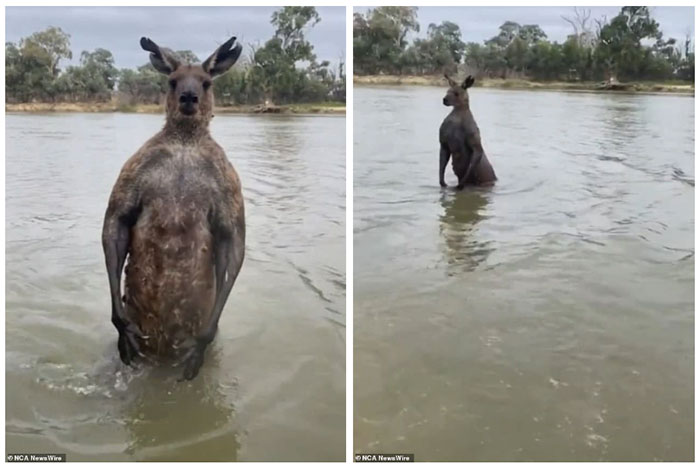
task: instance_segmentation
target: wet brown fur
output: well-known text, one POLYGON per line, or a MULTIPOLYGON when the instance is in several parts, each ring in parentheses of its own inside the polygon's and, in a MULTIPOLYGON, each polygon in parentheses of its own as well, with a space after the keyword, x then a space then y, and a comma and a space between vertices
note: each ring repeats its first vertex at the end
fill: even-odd
MULTIPOLYGON (((235 280, 243 260, 245 237, 244 205, 239 177, 220 146, 211 137, 208 126, 212 117, 213 90, 202 86, 213 77, 200 65, 181 65, 168 74, 171 87, 166 100, 166 122, 162 130, 145 143, 124 165, 113 189, 106 212, 103 239, 108 269, 114 260, 110 253, 127 242, 128 259, 125 270, 123 309, 116 308, 113 295, 113 320, 120 334, 120 356, 128 364, 133 356, 130 350, 137 349, 141 354, 154 359, 171 359, 185 356, 200 342, 209 343, 218 322, 215 308, 219 294, 228 291, 220 290, 227 277, 235 280), (198 95, 195 114, 183 114, 182 94, 193 89, 198 95), (138 348, 122 347, 125 330, 138 334, 138 348), (128 239, 124 230, 123 225, 128 225, 128 239), (225 271, 221 263, 229 264, 225 271)), ((196 376, 199 366, 184 377, 196 376)))
POLYGON ((470 110, 467 88, 474 84, 474 79, 469 75, 461 85, 452 80, 449 76, 445 76, 451 86, 443 99, 443 105, 454 107, 452 111, 444 120, 440 127, 439 133, 440 149, 440 160, 439 181, 441 186, 445 187, 444 176, 445 167, 451 156, 453 171, 458 179, 458 190, 468 184, 484 186, 492 185, 497 179, 494 171, 482 147, 479 129, 470 110))
POLYGON ((189 139, 189 144, 173 143, 165 128, 144 145, 125 165, 115 186, 109 207, 118 210, 120 204, 128 204, 127 197, 135 195, 131 190, 135 188, 139 191, 142 207, 138 220, 131 229, 129 253, 125 274, 125 304, 128 318, 135 323, 146 337, 140 348, 145 355, 164 357, 178 357, 181 351, 174 350, 200 331, 210 318, 214 303, 216 286, 214 273, 213 246, 214 239, 207 212, 217 210, 230 228, 244 234, 244 209, 239 178, 220 147, 208 135, 198 139, 189 139))

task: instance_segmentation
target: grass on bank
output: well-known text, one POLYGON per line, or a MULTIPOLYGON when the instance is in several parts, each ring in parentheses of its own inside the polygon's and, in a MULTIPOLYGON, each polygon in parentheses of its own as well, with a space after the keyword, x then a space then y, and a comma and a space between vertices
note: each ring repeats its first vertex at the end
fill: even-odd
MULTIPOLYGON (((157 114, 164 113, 163 105, 149 104, 131 104, 115 101, 105 102, 53 103, 40 102, 22 103, 5 103, 5 112, 77 112, 94 113, 113 112, 136 113, 148 113, 157 114)), ((225 106, 215 106, 214 113, 223 114, 229 113, 244 114, 269 113, 290 114, 345 114, 345 102, 321 102, 319 103, 309 103, 285 105, 247 105, 225 106)))
MULTIPOLYGON (((694 84, 682 81, 658 82, 627 82, 622 85, 623 90, 608 90, 600 88, 601 82, 536 81, 521 79, 498 79, 489 78, 476 80, 475 87, 510 89, 591 91, 614 92, 640 92, 671 93, 694 94, 694 84)), ((421 85, 446 87, 446 83, 444 77, 440 75, 418 76, 410 75, 373 75, 359 76, 355 75, 353 79, 354 84, 361 85, 421 85)))

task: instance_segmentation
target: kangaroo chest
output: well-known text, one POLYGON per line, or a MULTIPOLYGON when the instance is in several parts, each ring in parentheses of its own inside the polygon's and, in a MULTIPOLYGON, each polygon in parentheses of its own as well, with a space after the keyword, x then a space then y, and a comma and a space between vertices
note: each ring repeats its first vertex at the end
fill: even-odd
POLYGON ((175 147, 154 155, 144 166, 141 181, 141 193, 142 203, 145 208, 153 202, 185 206, 189 205, 203 209, 217 199, 221 194, 221 174, 213 159, 202 155, 195 147, 175 147))
POLYGON ((462 158, 470 156, 472 152, 472 150, 468 143, 468 132, 464 125, 461 121, 448 118, 442 124, 440 128, 440 144, 448 147, 454 164, 454 162, 462 158))

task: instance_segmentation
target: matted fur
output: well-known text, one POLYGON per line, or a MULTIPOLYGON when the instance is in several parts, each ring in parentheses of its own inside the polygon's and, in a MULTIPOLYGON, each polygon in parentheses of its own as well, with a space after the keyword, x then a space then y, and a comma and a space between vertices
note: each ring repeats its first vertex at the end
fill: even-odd
POLYGON ((485 153, 481 144, 480 132, 469 107, 469 98, 467 89, 473 85, 474 79, 471 75, 460 85, 446 75, 445 76, 450 86, 443 100, 444 105, 453 107, 453 109, 440 126, 439 135, 440 147, 440 158, 439 181, 441 186, 446 186, 444 179, 444 173, 447 163, 451 156, 453 171, 458 179, 458 189, 463 188, 466 184, 477 185, 492 185, 497 179, 495 173, 485 153))
MULTIPOLYGON (((167 74, 170 86, 166 101, 166 122, 163 129, 146 142, 124 165, 113 188, 105 216, 103 242, 112 293, 113 321, 120 334, 119 349, 122 360, 128 365, 138 352, 153 359, 186 358, 185 377, 189 379, 197 375, 204 349, 213 338, 221 311, 243 262, 245 243, 244 205, 239 177, 220 146, 212 138, 209 129, 213 106, 212 75, 200 65, 183 65, 150 40, 142 38, 142 46, 151 52, 155 67, 167 74), (126 258, 124 297, 114 288, 126 258)), ((234 38, 223 52, 219 49, 208 60, 210 69, 220 55, 229 60, 228 67, 233 64, 230 48, 234 38)))

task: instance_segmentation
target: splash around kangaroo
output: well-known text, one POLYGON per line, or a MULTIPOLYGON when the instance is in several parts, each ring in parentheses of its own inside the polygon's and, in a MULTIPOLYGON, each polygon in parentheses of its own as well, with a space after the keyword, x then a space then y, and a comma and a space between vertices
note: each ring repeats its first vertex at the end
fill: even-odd
POLYGON ((473 85, 474 79, 471 75, 460 85, 445 74, 450 86, 443 100, 444 105, 453 107, 452 112, 445 118, 440 127, 439 133, 440 151, 439 182, 442 187, 446 187, 444 176, 446 166, 451 156, 453 170, 458 179, 457 189, 462 189, 467 185, 489 186, 494 184, 497 178, 493 169, 482 147, 479 129, 470 110, 467 89, 473 85))
POLYGON ((213 106, 212 78, 229 70, 241 55, 242 47, 233 36, 200 65, 183 64, 171 50, 159 46, 146 37, 141 39, 141 47, 150 53, 150 62, 160 72, 167 75, 169 88, 166 100, 166 121, 163 129, 146 142, 124 165, 112 190, 104 220, 102 240, 111 294, 111 319, 118 332, 118 348, 121 360, 128 365, 139 355, 157 361, 181 361, 184 366, 183 379, 194 379, 203 364, 205 350, 215 337, 220 316, 244 260, 245 238, 244 204, 239 178, 223 150, 212 138, 209 129, 213 106), (124 296, 121 290, 121 278, 125 263, 124 296))

